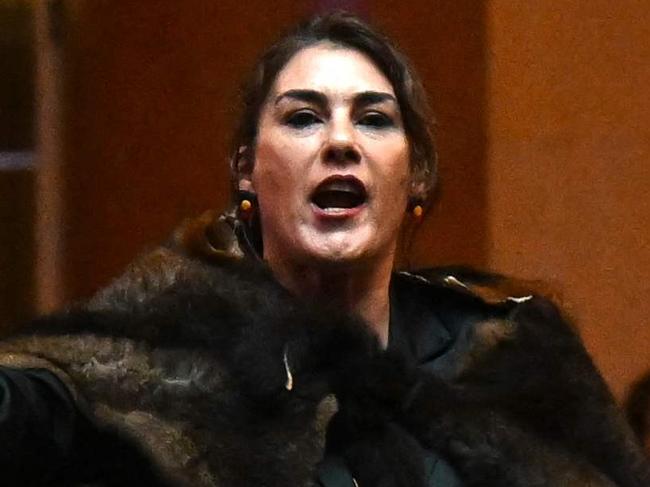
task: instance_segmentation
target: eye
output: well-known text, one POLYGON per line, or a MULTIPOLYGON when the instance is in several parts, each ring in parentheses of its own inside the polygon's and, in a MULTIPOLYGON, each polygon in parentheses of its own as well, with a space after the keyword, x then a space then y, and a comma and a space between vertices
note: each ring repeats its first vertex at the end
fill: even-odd
POLYGON ((321 122, 320 118, 312 111, 308 110, 302 110, 291 113, 286 119, 285 123, 290 126, 298 129, 307 127, 321 122))
POLYGON ((383 128, 395 126, 392 118, 387 115, 380 112, 368 112, 361 117, 358 121, 359 124, 372 128, 383 128))

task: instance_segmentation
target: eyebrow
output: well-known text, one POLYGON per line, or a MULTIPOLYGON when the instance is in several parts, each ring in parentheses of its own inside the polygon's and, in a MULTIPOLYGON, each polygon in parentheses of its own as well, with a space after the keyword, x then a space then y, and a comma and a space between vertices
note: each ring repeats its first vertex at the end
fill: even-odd
MULTIPOLYGON (((315 104, 322 107, 327 106, 328 102, 326 95, 319 91, 307 89, 291 89, 277 96, 275 100, 276 105, 280 103, 283 99, 288 98, 296 100, 315 104)), ((397 103, 396 97, 387 92, 365 91, 354 95, 354 104, 363 106, 381 103, 387 101, 397 103)))
POLYGON ((397 103, 396 97, 389 93, 384 92, 370 91, 365 91, 354 96, 355 104, 362 105, 362 106, 382 103, 387 101, 397 103))

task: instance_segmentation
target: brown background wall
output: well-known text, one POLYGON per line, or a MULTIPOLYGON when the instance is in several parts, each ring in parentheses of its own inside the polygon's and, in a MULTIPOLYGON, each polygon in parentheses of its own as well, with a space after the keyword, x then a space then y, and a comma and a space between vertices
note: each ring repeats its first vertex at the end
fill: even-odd
POLYGON ((5 321, 10 322, 24 320, 34 312, 34 286, 33 277, 34 241, 34 230, 32 220, 34 212, 34 180, 32 172, 28 170, 0 171, 0 330, 5 321))
POLYGON ((146 246, 161 241, 182 218, 226 204, 228 183, 226 151, 233 110, 237 103, 237 85, 262 45, 268 43, 281 28, 294 22, 303 15, 295 2, 217 2, 193 1, 93 2, 80 0, 69 2, 67 39, 68 107, 63 179, 65 183, 64 287, 66 299, 86 295, 104 283, 146 246))
MULTIPOLYGON (((415 263, 467 263, 552 282, 562 293, 564 304, 577 319, 589 348, 618 396, 632 379, 650 367, 647 294, 650 260, 648 225, 650 216, 648 138, 650 83, 648 77, 650 3, 630 0, 580 2, 569 0, 547 2, 451 0, 397 2, 385 0, 365 3, 363 10, 395 37, 415 63, 430 91, 436 113, 442 170, 442 194, 413 251, 415 263)), ((234 115, 237 85, 257 54, 278 32, 315 7, 311 2, 280 1, 206 2, 200 0, 131 2, 67 0, 63 40, 65 89, 60 180, 48 189, 59 195, 60 219, 48 228, 61 232, 62 253, 58 254, 62 295, 67 300, 88 294, 118 272, 137 252, 163 238, 180 218, 226 203, 226 144, 234 115)), ((46 233, 39 244, 48 245, 46 233)))
POLYGON ((33 268, 34 254, 33 213, 34 174, 30 169, 31 152, 34 148, 34 74, 35 58, 33 46, 33 24, 32 9, 28 2, 0 0, 0 325, 5 321, 15 321, 23 319, 33 313, 34 307, 33 268))
POLYGON ((561 287, 565 306, 576 317, 587 345, 618 396, 635 376, 650 365, 650 79, 650 2, 627 0, 520 2, 522 1, 490 1, 486 21, 488 27, 487 150, 490 266, 520 275, 551 280, 561 287))

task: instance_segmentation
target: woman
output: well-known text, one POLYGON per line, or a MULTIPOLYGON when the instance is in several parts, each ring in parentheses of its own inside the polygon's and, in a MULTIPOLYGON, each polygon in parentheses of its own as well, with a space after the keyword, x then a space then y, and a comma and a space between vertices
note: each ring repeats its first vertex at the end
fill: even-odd
POLYGON ((280 282, 297 295, 325 296, 365 318, 385 346, 388 340, 389 305, 388 292, 400 228, 408 209, 423 204, 435 178, 435 156, 426 126, 421 88, 396 52, 375 52, 378 46, 359 36, 360 49, 355 49, 325 40, 293 40, 270 51, 261 79, 251 90, 235 158, 235 176, 239 190, 257 195, 264 259, 280 282), (391 81, 383 73, 393 71, 408 79, 391 81))
POLYGON ((547 300, 502 292, 505 279, 470 273, 393 273, 401 228, 420 217, 435 182, 435 153, 428 129, 423 90, 404 58, 389 42, 356 17, 334 14, 310 20, 264 54, 246 91, 242 121, 235 138, 232 167, 237 212, 184 224, 168 245, 142 258, 121 278, 82 307, 48 319, 3 344, 5 369, 2 429, 15 448, 5 451, 2 465, 17 485, 99 481, 106 485, 307 485, 311 478, 318 486, 587 485, 647 486, 648 471, 607 390, 575 334, 547 300), (336 414, 323 396, 334 392, 339 405, 336 414), (35 456, 29 442, 38 442, 46 453, 35 456), (31 463, 37 472, 19 471, 31 463))

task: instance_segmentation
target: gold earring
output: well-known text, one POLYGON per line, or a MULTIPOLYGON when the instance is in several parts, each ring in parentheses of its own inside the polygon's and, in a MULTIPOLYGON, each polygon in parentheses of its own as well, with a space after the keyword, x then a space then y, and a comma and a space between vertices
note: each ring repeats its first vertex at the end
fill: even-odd
POLYGON ((422 217, 423 213, 423 208, 422 206, 418 204, 413 207, 412 212, 413 216, 417 219, 419 219, 422 217))
POLYGON ((247 213, 251 210, 252 206, 252 205, 251 201, 247 199, 243 199, 240 204, 240 210, 245 213, 247 213))
POLYGON ((238 209, 238 218, 245 220, 249 220, 252 219, 256 210, 257 200, 255 193, 247 191, 241 190, 237 190, 237 199, 239 200, 238 209))

